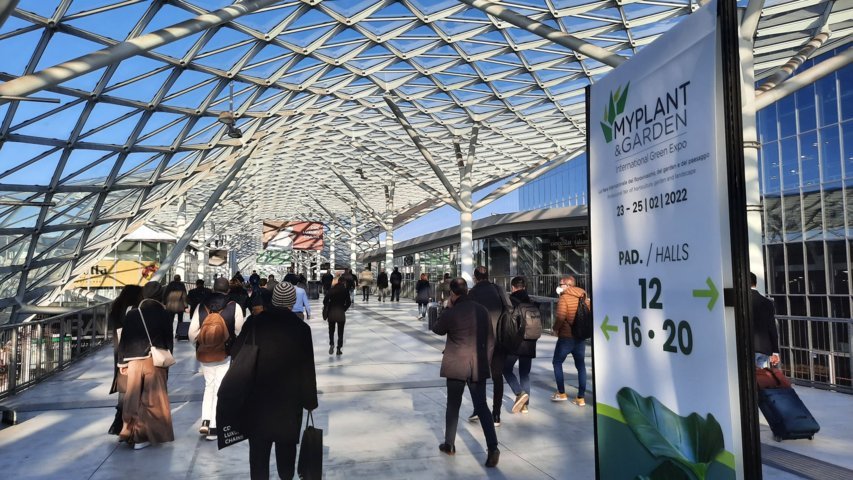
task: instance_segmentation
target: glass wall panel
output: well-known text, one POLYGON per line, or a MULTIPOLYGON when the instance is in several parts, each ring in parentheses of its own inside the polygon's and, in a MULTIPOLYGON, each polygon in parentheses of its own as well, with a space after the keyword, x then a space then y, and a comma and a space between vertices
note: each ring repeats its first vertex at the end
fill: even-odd
POLYGON ((785 241, 796 241, 802 239, 802 234, 801 203, 799 194, 783 195, 784 222, 785 226, 785 241))
POLYGON ((853 87, 853 69, 849 66, 842 69, 836 73, 841 88, 840 93, 840 104, 842 115, 842 120, 844 121, 853 119, 853 87))
POLYGON ((777 123, 776 118, 776 105, 774 104, 757 112, 757 124, 760 144, 765 145, 770 142, 778 139, 777 123))
POLYGON ((803 191, 813 191, 819 189, 820 177, 820 168, 818 158, 818 148, 816 132, 812 131, 799 136, 800 144, 801 183, 803 191))
POLYGON ((761 161, 763 162, 763 191, 766 193, 775 193, 781 191, 780 168, 779 152, 778 151, 779 146, 777 142, 773 142, 764 146, 762 149, 761 161))
POLYGON ((826 304, 827 299, 823 296, 808 296, 809 308, 809 315, 813 317, 828 317, 828 310, 826 304))
POLYGON ((817 102, 819 122, 819 126, 826 126, 838 122, 838 111, 836 83, 836 77, 833 73, 819 80, 815 83, 817 98, 817 102))
POLYGON ((796 93, 796 100, 800 133, 816 129, 815 91, 813 84, 803 88, 796 93))
POLYGON ((795 100, 794 96, 789 96, 784 98, 777 103, 778 107, 778 114, 780 133, 780 138, 790 137, 796 135, 796 115, 795 100))
POLYGON ((795 243, 790 243, 786 245, 788 272, 787 270, 788 294, 806 294, 802 244, 798 242, 795 243))
MULTIPOLYGON (((843 148, 844 176, 847 178, 853 179, 853 120, 842 123, 843 148)), ((846 185, 853 185, 853 182, 847 182, 846 185)))
POLYGON ((824 182, 842 179, 841 158, 838 127, 834 125, 820 130, 820 145, 821 163, 824 182))
POLYGON ((842 241, 828 241, 826 244, 828 265, 829 269, 830 289, 830 294, 838 294, 847 295, 851 294, 849 280, 848 261, 846 249, 846 242, 842 241))
POLYGON ((768 280, 769 284, 768 288, 770 293, 775 294, 786 294, 786 283, 784 249, 784 245, 778 244, 776 245, 768 245, 767 250, 768 280))
POLYGON ((818 239, 823 237, 823 212, 821 204, 821 196, 819 191, 816 192, 804 193, 802 197, 803 201, 802 207, 803 213, 803 227, 806 240, 811 240, 818 239))
POLYGON ((794 191, 799 189, 800 183, 798 143, 796 137, 790 137, 780 141, 782 177, 784 191, 794 191))
POLYGON ((824 186, 823 201, 823 214, 825 222, 825 236, 827 239, 838 238, 844 238, 844 228, 845 224, 844 217, 844 201, 842 188, 840 182, 834 182, 824 186))
POLYGON ((812 294, 823 294, 827 293, 825 275, 826 271, 824 255, 824 246, 823 242, 805 242, 806 252, 806 256, 808 271, 808 292, 812 294))

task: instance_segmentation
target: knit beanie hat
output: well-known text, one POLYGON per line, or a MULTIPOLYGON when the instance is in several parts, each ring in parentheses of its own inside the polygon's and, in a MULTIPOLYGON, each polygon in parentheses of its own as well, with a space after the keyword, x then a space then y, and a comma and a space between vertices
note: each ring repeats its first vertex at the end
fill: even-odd
POLYGON ((162 303, 164 291, 162 285, 157 281, 149 281, 143 288, 143 299, 152 299, 162 303))
POLYGON ((290 282, 280 282, 274 288, 272 296, 272 305, 279 307, 283 307, 291 310, 296 301, 296 289, 290 282))

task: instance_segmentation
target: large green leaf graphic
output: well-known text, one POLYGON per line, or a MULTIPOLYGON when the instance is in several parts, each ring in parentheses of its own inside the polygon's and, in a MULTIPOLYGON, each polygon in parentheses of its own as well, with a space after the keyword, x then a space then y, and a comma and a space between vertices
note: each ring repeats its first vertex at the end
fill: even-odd
POLYGON ((721 427, 711 413, 705 419, 695 412, 686 417, 679 416, 653 397, 643 397, 629 387, 624 387, 616 394, 622 415, 640 443, 656 458, 669 459, 693 479, 704 480, 710 465, 718 454, 724 450, 724 440, 721 427))
POLYGON ((607 115, 606 119, 607 123, 612 125, 614 121, 617 114, 614 103, 614 98, 612 94, 610 96, 607 115))
POLYGON ((602 127, 606 142, 608 143, 612 141, 612 131, 611 127, 603 122, 600 122, 600 123, 602 127))
POLYGON ((616 104, 616 113, 621 114, 624 110, 625 104, 627 100, 627 96, 630 85, 630 82, 628 82, 625 87, 625 89, 620 95, 618 89, 615 95, 617 97, 616 104))

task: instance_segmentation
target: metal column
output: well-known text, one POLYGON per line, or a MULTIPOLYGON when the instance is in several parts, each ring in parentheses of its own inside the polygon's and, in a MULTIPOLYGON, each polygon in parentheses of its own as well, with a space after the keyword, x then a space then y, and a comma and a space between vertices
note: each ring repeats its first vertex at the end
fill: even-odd
POLYGON ((335 224, 330 225, 330 230, 329 257, 329 271, 334 275, 335 270, 336 258, 335 246, 337 234, 337 228, 335 224))
POLYGON ((460 249, 459 253, 461 264, 461 277, 465 279, 469 286, 473 286, 473 272, 474 268, 473 259, 473 219, 472 192, 473 188, 470 170, 463 169, 460 174, 461 178, 460 185, 460 195, 461 201, 459 206, 460 218, 460 249))
POLYGON ((357 259, 356 255, 357 245, 357 221, 355 209, 353 209, 351 220, 350 231, 350 268, 353 273, 357 272, 357 259))
POLYGON ((757 277, 757 288, 761 293, 765 293, 765 267, 762 240, 762 212, 763 208, 760 189, 758 159, 760 146, 757 135, 754 84, 753 41, 751 37, 746 38, 742 35, 740 39, 742 110, 744 157, 744 169, 746 192, 746 203, 749 249, 748 253, 750 269, 757 277))
POLYGON ((385 231, 386 235, 385 244, 385 271, 389 276, 393 269, 394 247, 394 241, 393 237, 394 233, 394 194, 395 186, 393 182, 386 186, 386 210, 385 231))

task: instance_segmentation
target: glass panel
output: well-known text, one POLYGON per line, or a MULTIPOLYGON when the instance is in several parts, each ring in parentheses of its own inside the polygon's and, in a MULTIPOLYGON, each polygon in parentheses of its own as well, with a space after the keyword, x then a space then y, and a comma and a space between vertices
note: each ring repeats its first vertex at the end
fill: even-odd
POLYGON ((787 315, 788 313, 786 298, 785 296, 780 295, 778 296, 773 296, 772 299, 774 302, 774 307, 776 315, 787 315))
POLYGON ((790 315, 795 316, 807 316, 805 301, 805 296, 789 296, 790 308, 790 315))
POLYGON ((776 115, 776 103, 761 110, 757 114, 757 119, 759 139, 760 143, 763 145, 778 139, 776 115))
POLYGON ((837 72, 839 83, 842 87, 841 90, 840 103, 843 121, 853 119, 853 88, 850 87, 853 85, 853 66, 848 66, 837 72))
POLYGON ((839 141, 839 132, 837 126, 833 126, 820 129, 820 146, 821 162, 823 173, 823 182, 842 179, 841 162, 841 157, 839 141))
POLYGON ((820 122, 820 126, 825 126, 838 122, 838 110, 836 84, 836 79, 834 74, 825 77, 815 82, 817 97, 818 114, 820 122))
POLYGON ((830 283, 830 293, 846 295, 851 293, 849 289, 849 265, 847 258, 846 245, 844 241, 828 241, 826 244, 830 283))
MULTIPOLYGON (((853 178, 853 121, 848 121, 842 124, 843 146, 844 154, 843 152, 845 178, 853 178)), ((853 184, 848 182, 848 185, 853 184)))
POLYGON ((824 186, 823 201, 823 214, 825 222, 825 234, 827 239, 834 238, 843 238, 845 225, 844 220, 844 202, 842 188, 840 182, 834 182, 824 186))
POLYGON ((775 193, 780 191, 781 187, 780 174, 779 147, 778 143, 774 142, 764 146, 761 150, 761 155, 760 159, 762 163, 763 173, 763 191, 766 193, 775 193))
POLYGON ((781 150, 781 156, 783 187, 785 191, 792 191, 798 189, 800 185, 799 165, 798 158, 799 157, 798 150, 797 139, 794 137, 785 139, 780 142, 781 150))
POLYGON ((820 192, 812 192, 803 195, 803 202, 802 206, 804 223, 803 223, 805 239, 810 240, 822 238, 823 234, 823 211, 821 205, 821 199, 820 192))
POLYGON ((778 108, 778 113, 780 132, 780 137, 783 138, 796 135, 796 117, 795 98, 792 96, 788 96, 777 102, 778 108))
POLYGON ((788 281, 788 290, 790 294, 805 294, 805 282, 803 258, 802 244, 798 242, 786 245, 788 264, 788 269, 787 273, 788 281))
POLYGON ((805 242, 807 258, 808 272, 808 281, 809 293, 815 294, 826 293, 826 286, 823 242, 805 242))
POLYGON ((783 196, 784 219, 785 229, 785 237, 786 241, 798 240, 802 238, 802 223, 800 207, 801 205, 799 193, 783 196))
POLYGON ((817 136, 815 132, 811 132, 800 135, 800 147, 801 173, 802 187, 804 191, 813 191, 817 189, 820 182, 820 169, 818 159, 818 151, 817 136))
POLYGON ((808 297, 810 311, 809 315, 813 317, 827 317, 828 310, 826 304, 826 298, 822 296, 815 297, 808 297))
POLYGON ((767 256, 769 289, 770 293, 777 294, 786 294, 786 285, 784 255, 784 249, 783 245, 769 245, 767 248, 767 256))
POLYGON ((801 133, 816 129, 815 91, 813 85, 809 85, 796 92, 796 101, 798 113, 799 130, 801 133))
POLYGON ((849 297, 830 297, 830 312, 832 317, 837 318, 851 318, 851 311, 850 306, 849 297))

